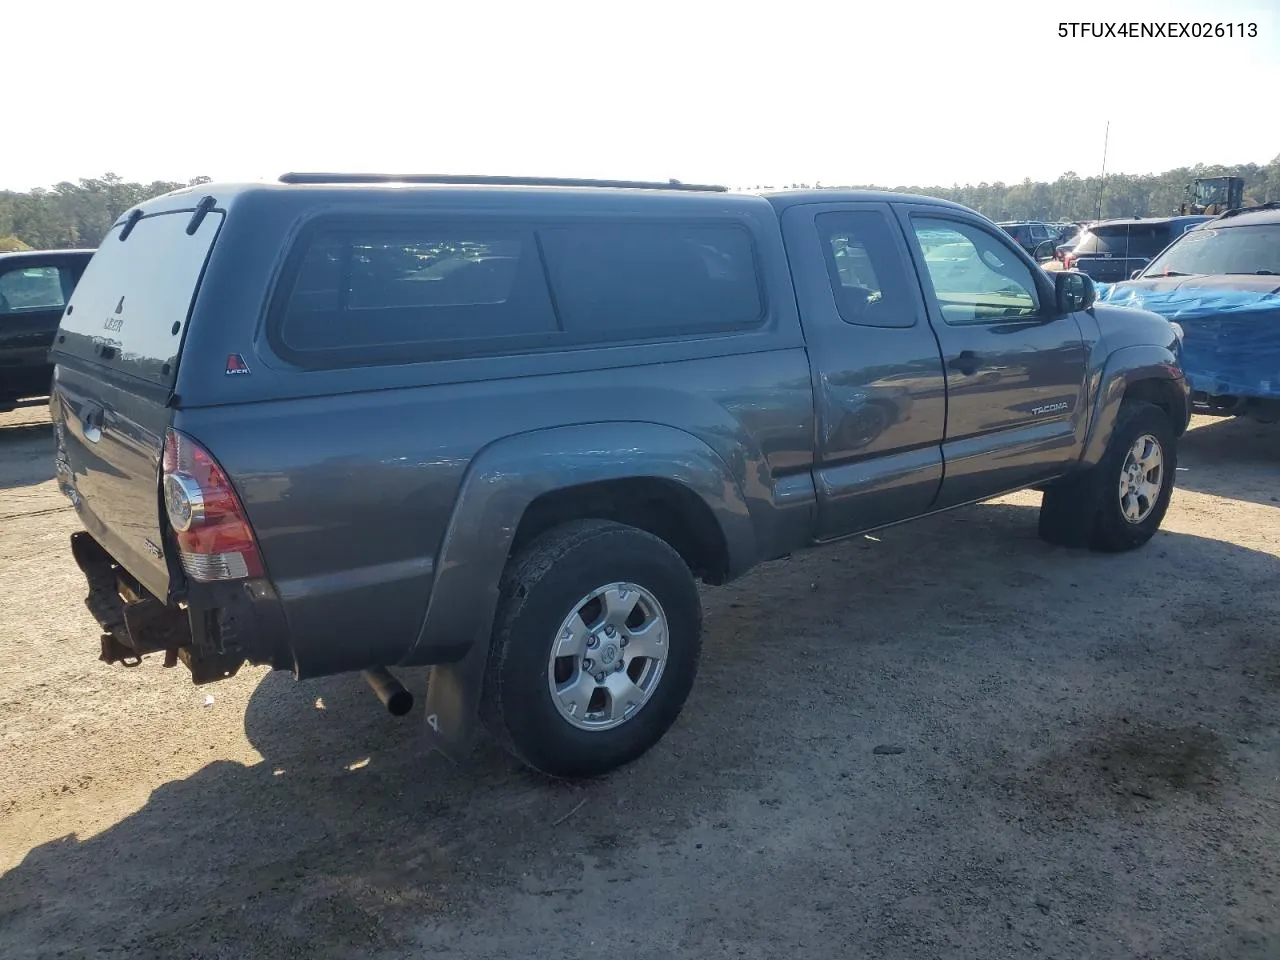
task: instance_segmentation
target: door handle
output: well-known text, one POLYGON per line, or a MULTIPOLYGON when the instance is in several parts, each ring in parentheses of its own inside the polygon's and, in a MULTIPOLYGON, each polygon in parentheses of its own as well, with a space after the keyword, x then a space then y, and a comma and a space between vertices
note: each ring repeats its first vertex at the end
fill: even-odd
POLYGON ((83 426, 83 433, 86 440, 92 443, 98 443, 101 437, 101 429, 104 411, 100 405, 95 403, 89 403, 82 409, 80 418, 83 426))
POLYGON ((949 366, 952 369, 966 375, 973 375, 981 366, 981 360, 975 352, 970 350, 964 350, 957 356, 950 361, 949 366))

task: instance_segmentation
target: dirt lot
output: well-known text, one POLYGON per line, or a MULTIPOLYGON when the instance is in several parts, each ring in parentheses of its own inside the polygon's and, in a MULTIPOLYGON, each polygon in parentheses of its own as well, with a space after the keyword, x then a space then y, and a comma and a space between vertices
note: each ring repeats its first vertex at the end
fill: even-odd
POLYGON ((132 671, 96 662, 96 632, 65 542, 76 521, 50 480, 50 431, 41 411, 0 416, 0 957, 314 958, 325 957, 929 957, 1272 958, 1280 951, 1280 427, 1202 419, 1185 441, 1177 495, 1163 532, 1140 554, 1106 558, 1049 548, 1035 539, 1035 495, 1023 494, 764 567, 730 588, 708 592, 708 634, 702 672, 684 717, 660 747, 635 766, 587 787, 545 782, 488 747, 465 769, 423 750, 417 722, 390 719, 356 677, 301 684, 257 669, 202 689, 152 659, 132 671))

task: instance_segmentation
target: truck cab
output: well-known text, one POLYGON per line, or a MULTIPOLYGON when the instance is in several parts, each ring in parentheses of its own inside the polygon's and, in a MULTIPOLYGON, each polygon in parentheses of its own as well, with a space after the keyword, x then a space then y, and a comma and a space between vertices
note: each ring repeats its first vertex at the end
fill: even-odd
POLYGON ((1186 199, 1180 206, 1179 211, 1180 215, 1217 215, 1229 209, 1239 208, 1243 201, 1244 179, 1237 177, 1217 177, 1215 178, 1198 178, 1186 186, 1186 199))

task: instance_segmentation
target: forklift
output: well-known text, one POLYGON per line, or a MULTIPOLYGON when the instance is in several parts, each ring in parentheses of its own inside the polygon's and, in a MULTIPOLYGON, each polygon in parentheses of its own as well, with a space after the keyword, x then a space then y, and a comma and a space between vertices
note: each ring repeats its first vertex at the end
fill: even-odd
POLYGON ((1217 215, 1227 210, 1241 207, 1243 201, 1244 179, 1237 177, 1218 177, 1216 178, 1200 178, 1187 185, 1186 192, 1187 199, 1179 207, 1179 215, 1217 215))

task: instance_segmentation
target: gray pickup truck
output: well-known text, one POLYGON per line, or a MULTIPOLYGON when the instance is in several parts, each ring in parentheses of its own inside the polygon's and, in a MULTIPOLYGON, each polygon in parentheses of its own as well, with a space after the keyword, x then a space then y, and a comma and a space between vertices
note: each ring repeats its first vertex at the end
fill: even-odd
POLYGON ((702 619, 697 580, 722 585, 754 565, 805 548, 1027 487, 1043 490, 1039 533, 1055 545, 1122 551, 1145 544, 1165 515, 1189 405, 1176 326, 1148 312, 1095 305, 1092 281, 1078 273, 1045 274, 994 224, 955 203, 850 190, 748 195, 689 185, 413 176, 290 174, 269 185, 200 185, 147 202, 116 222, 73 293, 54 344, 56 471, 85 528, 71 538, 108 664, 159 653, 203 683, 231 676, 246 662, 291 670, 298 679, 361 670, 394 713, 413 702, 387 668, 432 664, 424 711, 435 743, 455 755, 470 745, 476 717, 527 765, 557 776, 598 775, 644 754, 674 722, 696 679, 702 619))

